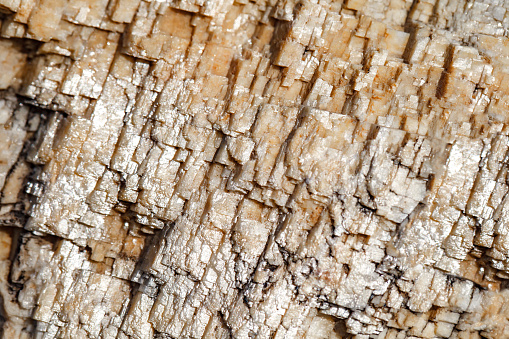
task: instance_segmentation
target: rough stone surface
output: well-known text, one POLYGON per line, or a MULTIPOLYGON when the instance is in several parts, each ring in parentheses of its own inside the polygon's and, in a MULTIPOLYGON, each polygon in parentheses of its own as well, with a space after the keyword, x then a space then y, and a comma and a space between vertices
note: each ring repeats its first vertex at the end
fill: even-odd
POLYGON ((0 0, 0 312, 3 338, 280 338, 454 338, 458 339, 509 338, 509 1, 497 0, 0 0))

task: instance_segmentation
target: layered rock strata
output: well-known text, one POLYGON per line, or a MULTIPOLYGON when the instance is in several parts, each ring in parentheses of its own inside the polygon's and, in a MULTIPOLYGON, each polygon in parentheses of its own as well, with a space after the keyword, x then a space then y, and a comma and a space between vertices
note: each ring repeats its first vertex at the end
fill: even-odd
POLYGON ((509 338, 509 189, 508 182, 509 110, 509 2, 501 0, 295 0, 0 0, 0 292, 3 338, 509 338))

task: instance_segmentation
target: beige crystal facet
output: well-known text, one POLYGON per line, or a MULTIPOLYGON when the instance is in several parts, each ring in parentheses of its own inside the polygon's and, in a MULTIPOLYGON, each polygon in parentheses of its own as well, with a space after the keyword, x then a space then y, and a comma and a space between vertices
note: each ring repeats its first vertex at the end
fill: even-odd
POLYGON ((31 338, 196 338, 314 338, 399 339, 404 338, 509 339, 509 1, 501 0, 0 0, 0 333, 4 339, 31 338))

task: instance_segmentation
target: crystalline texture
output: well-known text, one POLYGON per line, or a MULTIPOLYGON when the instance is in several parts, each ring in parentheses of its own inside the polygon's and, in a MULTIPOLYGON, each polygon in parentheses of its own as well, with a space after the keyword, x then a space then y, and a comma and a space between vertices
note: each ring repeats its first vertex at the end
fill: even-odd
POLYGON ((0 322, 3 338, 436 338, 509 338, 509 195, 507 161, 509 146, 509 2, 498 0, 319 0, 0 0, 0 322))

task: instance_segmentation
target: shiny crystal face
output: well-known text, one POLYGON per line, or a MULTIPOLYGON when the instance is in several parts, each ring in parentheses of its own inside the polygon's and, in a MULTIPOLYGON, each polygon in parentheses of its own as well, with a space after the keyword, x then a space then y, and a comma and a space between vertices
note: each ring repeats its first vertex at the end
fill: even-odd
POLYGON ((509 338, 509 188, 507 179, 509 132, 509 1, 500 0, 79 0, 0 0, 0 321, 4 338, 279 338, 359 338, 509 338))

